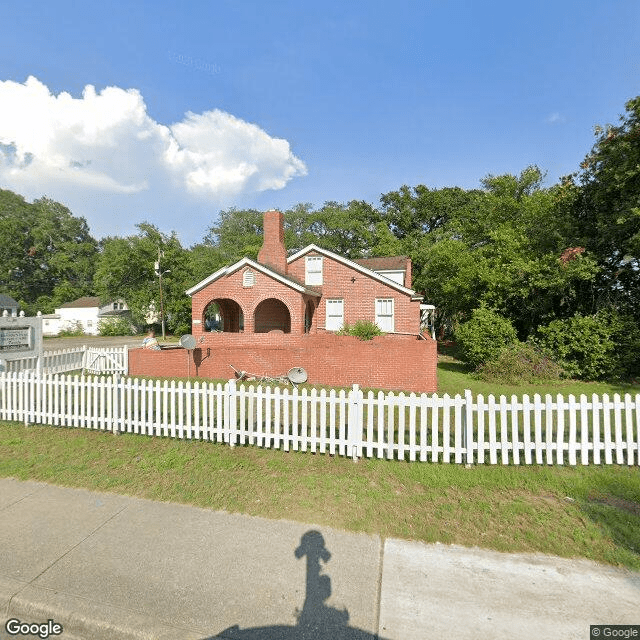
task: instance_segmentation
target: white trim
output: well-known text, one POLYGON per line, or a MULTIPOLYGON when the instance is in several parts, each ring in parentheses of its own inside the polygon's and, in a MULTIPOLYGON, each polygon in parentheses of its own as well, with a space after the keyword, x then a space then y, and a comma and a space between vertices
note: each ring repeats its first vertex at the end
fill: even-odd
POLYGON ((330 251, 311 244, 291 256, 287 260, 288 264, 294 261, 308 253, 314 251, 322 255, 333 259, 359 272, 399 291, 405 294, 414 296, 416 292, 403 286, 398 284, 379 274, 374 271, 330 251))
POLYGON ((305 287, 294 282, 264 266, 248 258, 247 257, 232 265, 223 268, 214 273, 186 291, 187 295, 191 296, 219 278, 225 275, 230 275, 245 266, 249 266, 254 269, 290 287, 299 292, 314 295, 320 297, 319 293, 310 291, 305 287))

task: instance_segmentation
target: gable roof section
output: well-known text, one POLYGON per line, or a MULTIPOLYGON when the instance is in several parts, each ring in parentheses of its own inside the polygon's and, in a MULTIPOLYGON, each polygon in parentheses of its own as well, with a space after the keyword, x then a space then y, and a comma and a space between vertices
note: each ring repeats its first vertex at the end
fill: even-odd
POLYGON ((393 256, 387 257, 364 258, 354 259, 353 262, 372 270, 401 270, 406 271, 408 258, 407 256, 393 256))
POLYGON ((19 306, 18 302, 9 296, 4 294, 0 294, 0 307, 5 308, 11 308, 19 306))
POLYGON ((186 291, 187 295, 191 296, 218 279, 225 276, 230 275, 245 266, 248 266, 255 270, 264 274, 301 293, 320 297, 321 294, 305 286, 291 278, 283 275, 275 271, 248 258, 244 258, 234 264, 223 268, 215 272, 191 288, 186 291))
POLYGON ((290 263, 311 252, 316 252, 322 255, 335 260, 363 274, 403 293, 412 297, 416 296, 416 292, 394 282, 370 269, 356 262, 343 257, 328 250, 323 249, 313 244, 306 247, 289 257, 287 262, 290 263))
POLYGON ((78 299, 77 300, 60 305, 59 309, 60 308, 89 308, 100 307, 100 298, 98 297, 85 296, 78 299))

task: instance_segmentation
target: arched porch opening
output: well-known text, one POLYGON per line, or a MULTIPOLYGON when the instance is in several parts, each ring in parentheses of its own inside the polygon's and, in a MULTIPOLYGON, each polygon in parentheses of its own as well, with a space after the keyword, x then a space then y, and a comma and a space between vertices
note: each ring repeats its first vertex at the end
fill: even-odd
POLYGON ((254 333, 267 333, 271 331, 278 330, 287 333, 291 333, 291 319, 288 307, 280 300, 273 298, 269 298, 259 303, 256 308, 254 314, 254 333))
POLYGON ((205 331, 220 332, 238 333, 244 330, 244 316, 240 305, 235 301, 231 299, 220 298, 212 300, 205 309, 203 320, 205 331))

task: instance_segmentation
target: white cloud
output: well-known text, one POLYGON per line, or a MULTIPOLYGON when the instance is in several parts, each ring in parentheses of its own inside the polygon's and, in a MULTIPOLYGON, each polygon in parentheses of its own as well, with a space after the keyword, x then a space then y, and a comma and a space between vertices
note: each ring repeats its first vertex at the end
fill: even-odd
POLYGON ((566 122, 566 118, 558 112, 554 112, 545 117, 545 122, 552 125, 557 124, 562 124, 566 122))
POLYGON ((258 127, 217 109, 200 114, 188 113, 182 121, 166 126, 148 116, 143 97, 138 90, 108 87, 97 93, 92 85, 86 86, 80 99, 65 92, 55 95, 36 78, 30 76, 24 84, 0 80, 0 187, 11 189, 28 197, 37 197, 44 194, 69 204, 76 215, 83 215, 91 221, 91 211, 99 211, 106 200, 111 203, 110 216, 117 217, 118 208, 127 210, 127 199, 133 196, 137 206, 155 207, 160 203, 207 202, 213 207, 232 205, 232 198, 245 198, 251 193, 281 189, 294 177, 306 175, 306 165, 293 154, 287 141, 272 137, 258 127), (74 210, 73 203, 81 205, 81 211, 74 210))

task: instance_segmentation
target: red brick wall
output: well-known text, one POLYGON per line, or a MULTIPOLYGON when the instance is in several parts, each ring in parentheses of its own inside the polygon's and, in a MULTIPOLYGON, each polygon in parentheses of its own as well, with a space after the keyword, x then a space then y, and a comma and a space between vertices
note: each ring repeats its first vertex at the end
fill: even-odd
POLYGON ((382 336, 370 341, 362 341, 354 337, 329 334, 308 335, 275 334, 204 334, 204 341, 192 352, 181 349, 154 351, 141 349, 131 350, 129 354, 129 375, 197 377, 227 379, 234 376, 230 366, 256 374, 280 375, 294 367, 302 367, 308 372, 308 383, 340 386, 358 384, 362 387, 421 392, 434 392, 437 388, 436 373, 437 355, 436 342, 430 339, 420 340, 410 337, 382 336))
MULTIPOLYGON (((394 298, 395 332, 418 334, 420 330, 420 301, 412 302, 410 297, 394 288, 364 275, 360 272, 323 255, 323 286, 315 288, 322 292, 322 298, 314 318, 314 326, 324 330, 326 318, 326 300, 330 298, 340 298, 344 300, 344 324, 352 325, 358 320, 366 320, 375 321, 375 298, 394 298)), ((290 263, 288 267, 288 274, 304 284, 305 278, 305 256, 318 254, 311 252, 290 263)))

